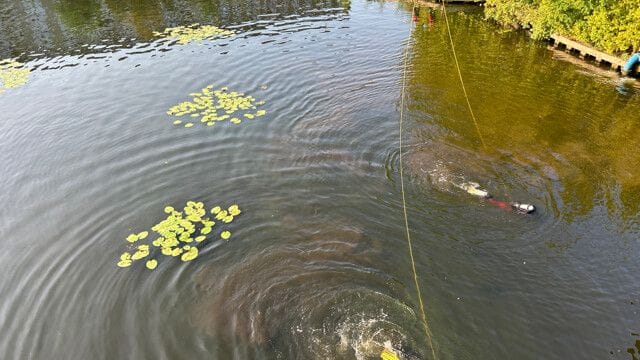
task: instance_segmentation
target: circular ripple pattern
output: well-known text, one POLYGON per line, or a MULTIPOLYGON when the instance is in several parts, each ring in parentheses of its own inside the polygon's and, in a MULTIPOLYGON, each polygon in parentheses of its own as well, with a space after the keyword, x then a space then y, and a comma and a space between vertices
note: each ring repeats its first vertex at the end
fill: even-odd
MULTIPOLYGON (((234 37, 186 45, 142 35, 134 39, 128 26, 94 32, 21 56, 32 71, 27 84, 0 94, 0 160, 5 166, 0 178, 0 246, 0 326, 2 359, 208 359, 212 358, 377 359, 383 344, 391 344, 406 359, 426 359, 429 355, 420 326, 406 249, 398 184, 397 126, 402 55, 408 31, 409 10, 396 3, 355 2, 304 4, 277 0, 239 15, 242 4, 235 2, 215 25, 236 30, 234 37), (124 271, 114 266, 128 234, 145 229, 162 220, 165 205, 180 206, 190 199, 243 206, 230 240, 207 242, 194 262, 161 262, 153 272, 134 266, 124 271), (265 100, 266 116, 236 125, 219 123, 214 127, 174 128, 165 110, 208 84, 239 90, 265 100), (86 36, 102 37, 82 47, 86 36)), ((436 11, 433 23, 420 23, 413 32, 408 86, 406 148, 410 221, 418 269, 438 353, 442 359, 591 358, 630 347, 629 329, 637 324, 637 261, 639 221, 637 140, 627 135, 638 133, 636 97, 608 93, 610 86, 552 59, 545 49, 515 34, 500 34, 480 20, 481 14, 456 12, 451 18, 467 84, 489 149, 479 149, 442 35, 442 20, 436 11), (431 179, 434 175, 480 182, 498 198, 533 202, 541 211, 529 217, 505 212, 431 179)), ((166 25, 162 17, 139 17, 162 27, 204 22, 183 9, 166 25)), ((0 48, 13 54, 3 36, 17 36, 1 24, 0 48)), ((0 7, 20 16, 18 1, 0 7)), ((72 28, 78 18, 68 17, 59 21, 72 28)), ((29 42, 9 40, 19 49, 29 42)))

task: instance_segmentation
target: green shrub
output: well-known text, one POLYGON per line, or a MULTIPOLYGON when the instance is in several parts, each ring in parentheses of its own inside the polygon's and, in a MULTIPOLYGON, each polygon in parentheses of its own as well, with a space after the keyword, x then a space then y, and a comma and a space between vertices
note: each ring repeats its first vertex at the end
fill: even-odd
POLYGON ((487 17, 500 23, 509 25, 518 24, 531 26, 533 38, 540 39, 548 37, 551 33, 556 33, 589 43, 609 53, 617 53, 635 51, 640 50, 640 8, 636 0, 487 0, 485 13, 487 17))

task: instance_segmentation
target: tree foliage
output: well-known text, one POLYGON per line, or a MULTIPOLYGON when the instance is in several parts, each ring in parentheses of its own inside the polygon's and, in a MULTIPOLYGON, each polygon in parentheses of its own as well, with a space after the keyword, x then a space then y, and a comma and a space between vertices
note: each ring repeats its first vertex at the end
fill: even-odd
POLYGON ((486 0, 486 16, 504 24, 521 25, 530 26, 534 37, 538 39, 546 38, 552 33, 558 33, 593 45, 609 53, 619 53, 640 50, 640 8, 636 0, 486 0))

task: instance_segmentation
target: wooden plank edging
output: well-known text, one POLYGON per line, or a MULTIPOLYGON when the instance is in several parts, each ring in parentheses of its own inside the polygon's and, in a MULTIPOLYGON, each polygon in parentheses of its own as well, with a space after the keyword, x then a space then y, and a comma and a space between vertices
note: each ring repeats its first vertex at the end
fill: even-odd
POLYGON ((614 70, 620 68, 626 63, 623 59, 600 51, 590 46, 557 34, 552 34, 549 39, 554 42, 554 46, 564 45, 567 49, 579 52, 582 57, 588 56, 594 58, 596 62, 608 62, 614 70))

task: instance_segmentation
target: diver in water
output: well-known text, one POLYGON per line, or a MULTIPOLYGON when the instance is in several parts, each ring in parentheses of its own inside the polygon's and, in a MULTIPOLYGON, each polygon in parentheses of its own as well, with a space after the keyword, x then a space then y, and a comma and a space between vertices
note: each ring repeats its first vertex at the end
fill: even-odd
POLYGON ((460 185, 454 184, 456 186, 460 188, 470 194, 476 196, 480 197, 484 199, 490 204, 498 207, 504 209, 510 209, 518 213, 527 214, 533 213, 536 209, 534 205, 517 202, 507 202, 496 199, 485 190, 480 188, 480 184, 473 182, 466 182, 460 185))

